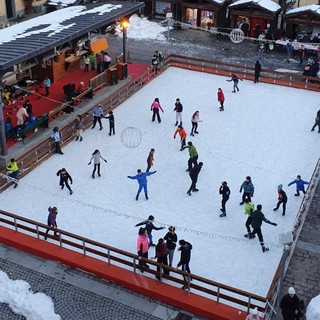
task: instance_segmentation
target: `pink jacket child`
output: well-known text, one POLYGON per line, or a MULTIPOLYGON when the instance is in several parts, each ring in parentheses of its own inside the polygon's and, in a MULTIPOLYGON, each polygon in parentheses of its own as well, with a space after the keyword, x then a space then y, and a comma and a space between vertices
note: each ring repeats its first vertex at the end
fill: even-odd
POLYGON ((152 122, 156 121, 155 120, 155 117, 157 117, 158 122, 161 123, 161 117, 160 119, 159 108, 164 114, 164 112, 160 104, 159 99, 160 98, 155 98, 155 99, 151 106, 151 111, 153 111, 152 122))
MULTIPOLYGON (((137 250, 139 258, 139 266, 140 266, 148 268, 150 267, 145 263, 147 262, 142 261, 141 258, 145 258, 148 259, 148 256, 149 242, 146 228, 141 227, 139 230, 137 241, 137 250)), ((143 272, 143 270, 140 271, 143 272)))

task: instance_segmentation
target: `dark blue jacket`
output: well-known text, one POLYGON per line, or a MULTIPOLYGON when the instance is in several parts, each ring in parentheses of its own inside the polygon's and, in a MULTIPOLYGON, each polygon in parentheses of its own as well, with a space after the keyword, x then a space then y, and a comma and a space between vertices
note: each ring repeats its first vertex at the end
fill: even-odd
POLYGON ((291 184, 296 184, 296 187, 297 191, 301 191, 304 190, 304 184, 309 184, 309 182, 307 182, 301 179, 295 179, 295 180, 289 183, 288 186, 293 185, 291 184))

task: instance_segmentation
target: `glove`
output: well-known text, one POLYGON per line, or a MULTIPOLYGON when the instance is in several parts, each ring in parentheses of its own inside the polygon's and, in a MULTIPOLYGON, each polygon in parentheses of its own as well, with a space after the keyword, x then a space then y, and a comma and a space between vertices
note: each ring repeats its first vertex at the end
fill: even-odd
POLYGON ((89 162, 88 165, 91 165, 91 162, 89 162))
POLYGON ((276 226, 277 226, 277 223, 271 223, 271 225, 276 226))
POLYGON ((73 183, 71 180, 70 184, 72 185, 73 183))
POLYGON ((127 178, 130 178, 128 175, 127 178))
POLYGON ((253 194, 249 195, 252 197, 253 197, 253 194))
POLYGON ((239 194, 240 193, 243 191, 239 190, 239 194))
POLYGON ((157 171, 154 171, 155 174, 157 171))
POLYGON ((105 161, 106 164, 107 162, 107 160, 103 160, 105 161))

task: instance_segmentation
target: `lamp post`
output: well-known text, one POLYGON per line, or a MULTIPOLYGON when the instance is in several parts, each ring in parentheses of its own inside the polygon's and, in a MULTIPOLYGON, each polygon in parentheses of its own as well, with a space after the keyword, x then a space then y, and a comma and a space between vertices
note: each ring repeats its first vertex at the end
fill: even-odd
POLYGON ((127 20, 123 20, 121 24, 122 25, 123 39, 123 62, 126 63, 127 61, 127 29, 129 25, 129 22, 127 20))
POLYGON ((4 116, 3 112, 2 93, 2 88, 0 88, 0 137, 1 155, 3 156, 7 156, 8 154, 7 146, 6 142, 5 127, 4 116))

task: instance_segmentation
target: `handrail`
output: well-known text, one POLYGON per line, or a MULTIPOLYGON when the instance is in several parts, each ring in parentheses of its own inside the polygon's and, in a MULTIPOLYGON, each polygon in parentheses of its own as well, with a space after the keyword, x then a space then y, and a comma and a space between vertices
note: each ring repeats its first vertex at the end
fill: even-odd
POLYGON ((159 263, 149 259, 142 259, 152 266, 160 268, 160 274, 155 270, 145 268, 137 265, 138 260, 138 256, 129 252, 69 232, 61 229, 54 229, 60 236, 56 237, 50 234, 46 234, 44 230, 48 229, 48 225, 2 210, 0 210, 0 223, 7 228, 12 229, 16 232, 26 233, 30 236, 34 236, 39 240, 46 235, 53 243, 62 247, 68 246, 68 250, 79 252, 86 256, 92 255, 97 259, 104 261, 109 264, 116 263, 136 273, 136 269, 144 271, 145 274, 148 274, 160 276, 160 281, 164 278, 175 285, 187 285, 191 289, 203 294, 209 295, 218 302, 223 299, 238 305, 240 307, 248 309, 257 307, 259 311, 264 312, 266 302, 266 298, 243 290, 237 289, 227 285, 201 277, 197 275, 187 273, 159 263), (176 277, 185 275, 191 277, 193 281, 190 283, 176 277), (170 275, 165 274, 165 271, 170 271, 170 275), (225 290, 222 295, 221 290, 225 290))

